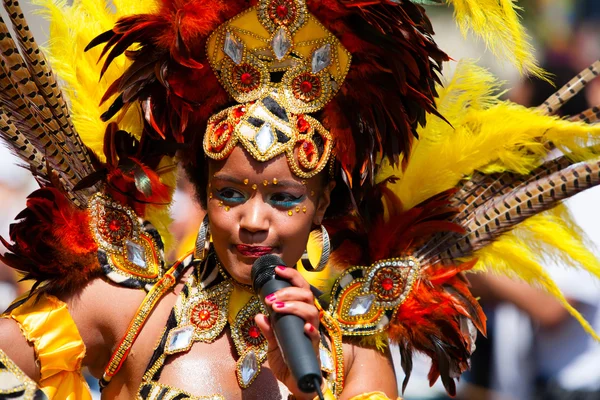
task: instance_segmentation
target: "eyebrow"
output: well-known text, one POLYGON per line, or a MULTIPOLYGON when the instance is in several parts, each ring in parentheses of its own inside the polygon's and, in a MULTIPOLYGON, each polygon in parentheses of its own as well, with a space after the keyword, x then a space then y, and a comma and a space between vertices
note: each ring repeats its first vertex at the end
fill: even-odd
MULTIPOLYGON (((237 178, 226 174, 215 174, 212 178, 244 186, 243 180, 237 178)), ((293 180, 283 179, 285 180, 279 180, 276 185, 272 185, 272 182, 269 181, 270 185, 268 186, 272 186, 291 187, 300 188, 304 189, 305 185, 302 184, 293 180)), ((254 182, 257 183, 259 182, 254 182)))

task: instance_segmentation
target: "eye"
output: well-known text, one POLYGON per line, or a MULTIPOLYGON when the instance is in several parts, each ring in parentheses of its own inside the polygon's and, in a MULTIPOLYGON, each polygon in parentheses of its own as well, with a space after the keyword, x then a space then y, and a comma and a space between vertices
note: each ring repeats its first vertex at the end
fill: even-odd
POLYGON ((217 191, 216 192, 217 197, 221 200, 236 203, 240 203, 246 200, 246 196, 241 192, 235 189, 231 188, 225 188, 217 191))
POLYGON ((295 196, 289 193, 283 192, 275 193, 270 196, 269 202, 278 207, 285 208, 290 208, 298 204, 304 200, 305 196, 295 196))

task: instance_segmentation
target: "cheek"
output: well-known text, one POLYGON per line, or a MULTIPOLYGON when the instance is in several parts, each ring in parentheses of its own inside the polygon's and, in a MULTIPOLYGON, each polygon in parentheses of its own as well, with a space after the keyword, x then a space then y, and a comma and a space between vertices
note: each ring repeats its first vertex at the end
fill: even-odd
POLYGON ((223 205, 219 206, 219 201, 214 199, 208 201, 207 212, 209 217, 210 223, 211 235, 215 238, 228 238, 233 235, 237 228, 237 222, 231 211, 226 211, 229 209, 223 205))
POLYGON ((279 211, 273 225, 282 248, 283 258, 287 265, 292 265, 300 258, 306 247, 308 238, 312 225, 312 221, 314 213, 314 206, 306 206, 307 212, 303 213, 303 204, 297 212, 295 208, 291 209, 293 215, 289 215, 288 211, 279 211))

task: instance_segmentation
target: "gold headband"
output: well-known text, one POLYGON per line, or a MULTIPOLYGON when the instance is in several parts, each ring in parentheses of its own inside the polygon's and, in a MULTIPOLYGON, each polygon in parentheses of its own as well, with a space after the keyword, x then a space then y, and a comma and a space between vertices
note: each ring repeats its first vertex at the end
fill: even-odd
POLYGON ((225 159, 237 143, 241 144, 257 161, 265 162, 285 152, 292 171, 300 177, 309 178, 320 172, 325 166, 331 154, 333 143, 330 135, 317 120, 303 114, 319 111, 330 101, 340 88, 348 72, 351 56, 334 35, 330 32, 309 13, 303 0, 261 0, 256 7, 252 7, 223 24, 211 35, 207 43, 207 52, 210 64, 227 92, 242 105, 225 110, 210 119, 204 141, 204 151, 212 159, 225 159))

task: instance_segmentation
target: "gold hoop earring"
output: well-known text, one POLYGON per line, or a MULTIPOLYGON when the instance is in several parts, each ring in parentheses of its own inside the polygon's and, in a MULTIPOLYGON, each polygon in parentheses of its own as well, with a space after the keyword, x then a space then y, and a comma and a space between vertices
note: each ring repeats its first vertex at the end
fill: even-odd
POLYGON ((195 245, 194 257, 200 260, 204 260, 208 254, 210 247, 210 236, 209 221, 208 214, 206 214, 199 228, 197 237, 195 245))
MULTIPOLYGON (((316 268, 310 262, 307 249, 305 250, 301 258, 302 264, 304 268, 308 271, 313 272, 319 272, 323 270, 327 265, 329 260, 331 247, 329 235, 324 225, 320 225, 321 230, 320 234, 322 241, 322 252, 318 264, 316 268)), ((310 233, 313 233, 317 230, 314 230, 310 233)), ((315 235, 319 235, 318 231, 315 235)))

